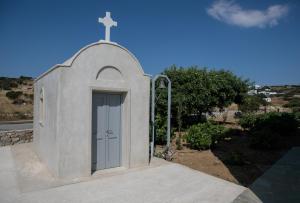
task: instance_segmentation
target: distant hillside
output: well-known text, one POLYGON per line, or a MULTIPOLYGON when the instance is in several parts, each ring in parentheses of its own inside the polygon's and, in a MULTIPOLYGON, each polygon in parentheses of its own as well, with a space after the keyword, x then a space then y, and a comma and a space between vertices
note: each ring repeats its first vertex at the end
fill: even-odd
POLYGON ((284 85, 282 86, 271 86, 272 90, 276 91, 276 92, 284 94, 286 98, 288 97, 292 97, 296 95, 297 98, 297 95, 300 95, 300 85, 284 85))
POLYGON ((33 78, 31 77, 21 76, 18 78, 0 77, 0 120, 13 120, 28 119, 32 119, 33 115, 33 78))
MULTIPOLYGON (((21 76, 18 78, 0 77, 0 121, 9 120, 32 119, 33 115, 33 85, 34 79, 31 77, 21 76)), ((269 86, 272 90, 280 94, 272 97, 272 105, 277 106, 284 107, 288 107, 293 109, 293 111, 299 111, 298 103, 300 103, 300 85, 283 85, 281 86, 269 86), (295 108, 295 103, 297 104, 295 108)))

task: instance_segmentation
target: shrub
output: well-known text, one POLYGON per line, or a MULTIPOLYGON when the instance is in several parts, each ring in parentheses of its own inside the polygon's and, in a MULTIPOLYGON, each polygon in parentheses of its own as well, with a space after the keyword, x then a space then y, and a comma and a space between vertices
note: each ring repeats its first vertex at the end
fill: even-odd
POLYGON ((250 129, 254 127, 257 117, 255 114, 253 114, 249 113, 251 114, 246 114, 242 115, 240 119, 239 118, 239 123, 243 129, 250 129))
POLYGON ((295 135, 297 131, 298 127, 298 122, 294 114, 290 113, 282 113, 272 112, 270 113, 264 114, 257 116, 257 118, 254 125, 253 130, 254 131, 260 130, 264 128, 268 128, 272 131, 277 133, 282 136, 286 136, 295 135))
POLYGON ((1 89, 6 90, 11 90, 10 83, 8 79, 7 78, 3 78, 5 79, 1 80, 1 89))
POLYGON ((278 133, 282 136, 294 135, 297 130, 299 123, 296 118, 296 114, 282 112, 284 113, 273 112, 269 112, 271 113, 259 114, 261 115, 247 114, 243 115, 239 122, 240 125, 245 129, 247 129, 251 131, 257 131, 264 128, 268 128, 278 133))
POLYGON ((155 124, 156 124, 155 130, 156 128, 155 137, 155 143, 158 144, 162 144, 166 143, 167 124, 166 121, 159 115, 161 114, 157 114, 156 116, 156 120, 155 124))
POLYGON ((243 112, 244 113, 248 113, 255 112, 259 110, 260 105, 266 105, 265 101, 260 97, 258 96, 251 96, 247 95, 243 100, 241 104, 239 104, 239 110, 243 112))
POLYGON ((21 80, 32 80, 33 78, 32 77, 24 76, 21 75, 19 78, 21 80))
POLYGON ((300 98, 292 98, 288 103, 283 106, 286 107, 291 108, 294 113, 299 112, 300 112, 300 98))
POLYGON ((15 100, 16 99, 23 94, 21 91, 10 91, 6 93, 6 97, 8 97, 10 99, 15 100))
MULTIPOLYGON (((155 137, 155 143, 161 145, 166 144, 167 138, 167 118, 165 117, 163 117, 159 114, 156 115, 155 126, 156 124, 155 130, 156 128, 155 137)), ((171 128, 171 140, 174 136, 174 129, 171 128)))
POLYGON ((187 141, 190 145, 191 148, 198 149, 198 150, 203 149, 207 149, 211 147, 212 143, 212 137, 211 135, 206 133, 207 132, 201 132, 203 131, 201 127, 196 125, 194 125, 188 130, 187 141))
POLYGON ((264 149, 274 149, 282 147, 280 141, 281 137, 288 136, 296 135, 297 133, 299 122, 297 119, 295 114, 289 113, 285 113, 271 112, 266 114, 254 115, 245 115, 242 119, 241 117, 240 123, 242 127, 248 129, 251 137, 250 141, 250 145, 255 148, 264 149))
POLYGON ((15 99, 13 102, 13 104, 18 105, 22 105, 20 104, 26 103, 25 100, 21 99, 17 98, 19 99, 15 99))
POLYGON ((225 131, 225 129, 223 126, 211 124, 210 122, 206 122, 206 123, 199 124, 191 126, 188 130, 187 134, 186 139, 189 144, 191 148, 199 150, 212 148, 213 145, 217 143, 217 141, 221 139, 225 131))
POLYGON ((298 98, 292 98, 288 103, 283 106, 286 107, 291 108, 294 107, 299 107, 300 105, 300 99, 298 98))
POLYGON ((10 85, 11 88, 17 88, 18 86, 19 85, 15 82, 11 82, 10 85))

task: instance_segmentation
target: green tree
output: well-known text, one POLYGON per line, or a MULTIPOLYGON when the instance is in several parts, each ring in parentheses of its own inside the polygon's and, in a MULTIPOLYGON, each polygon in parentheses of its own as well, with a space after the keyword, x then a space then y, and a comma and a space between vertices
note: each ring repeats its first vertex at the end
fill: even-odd
POLYGON ((251 113, 255 112, 259 110, 260 105, 266 105, 266 101, 262 100, 264 99, 260 97, 255 95, 253 96, 247 95, 249 96, 245 96, 241 103, 239 105, 239 110, 243 112, 244 113, 251 113))
MULTIPOLYGON (((218 107, 223 109, 234 102, 241 103, 248 90, 249 80, 244 80, 234 75, 232 72, 223 70, 209 70, 195 66, 184 68, 173 65, 162 73, 168 76, 172 82, 172 118, 175 118, 171 121, 178 127, 178 114, 180 113, 180 120, 183 120, 182 125, 188 125, 192 124, 186 119, 190 116, 196 117, 196 123, 201 120, 202 113, 211 113, 214 107, 218 107), (178 110, 178 106, 180 106, 180 112, 178 110)), ((166 116, 167 96, 167 89, 158 89, 157 91, 160 96, 159 100, 157 102, 157 112, 161 115, 166 116)))

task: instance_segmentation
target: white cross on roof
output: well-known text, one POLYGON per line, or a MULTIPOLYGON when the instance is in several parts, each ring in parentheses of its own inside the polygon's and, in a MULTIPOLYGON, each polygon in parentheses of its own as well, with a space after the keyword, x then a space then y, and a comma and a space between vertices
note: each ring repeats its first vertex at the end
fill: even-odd
POLYGON ((103 23, 105 27, 105 41, 108 41, 109 43, 110 39, 110 28, 113 26, 117 26, 117 22, 116 22, 112 20, 110 12, 106 12, 106 16, 103 18, 99 18, 99 23, 103 23))

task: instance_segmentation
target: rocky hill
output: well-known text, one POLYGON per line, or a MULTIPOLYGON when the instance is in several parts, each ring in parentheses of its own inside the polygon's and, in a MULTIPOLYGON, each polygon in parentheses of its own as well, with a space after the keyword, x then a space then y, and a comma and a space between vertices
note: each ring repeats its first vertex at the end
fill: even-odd
POLYGON ((33 115, 33 78, 29 77, 21 76, 18 78, 0 77, 0 121, 11 120, 32 119, 33 115))

